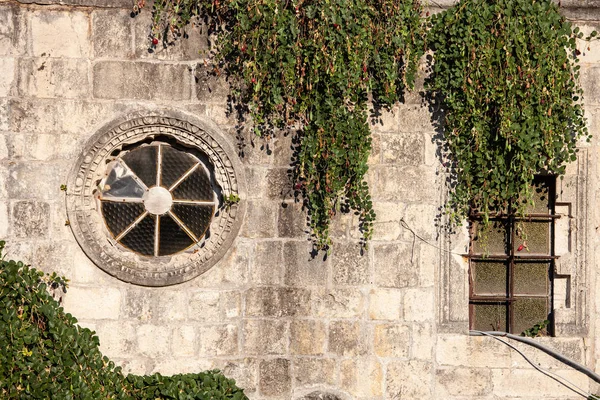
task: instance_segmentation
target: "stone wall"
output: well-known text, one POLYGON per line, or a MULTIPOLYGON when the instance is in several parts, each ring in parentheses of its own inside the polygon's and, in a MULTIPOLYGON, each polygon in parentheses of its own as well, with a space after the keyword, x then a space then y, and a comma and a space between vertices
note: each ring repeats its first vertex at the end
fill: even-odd
MULTIPOLYGON (((356 218, 350 214, 338 217, 333 228, 334 245, 331 255, 311 258, 304 215, 291 198, 287 174, 292 137, 283 135, 264 143, 246 133, 243 162, 248 188, 246 216, 240 233, 227 255, 206 273, 181 285, 151 289, 121 282, 96 267, 79 248, 66 221, 65 194, 60 190, 87 140, 105 124, 130 111, 170 108, 213 121, 236 146, 235 121, 226 115, 226 82, 209 76, 204 66, 205 36, 198 30, 189 30, 190 38, 166 49, 148 53, 149 12, 131 19, 128 2, 106 1, 66 1, 67 5, 0 2, 0 237, 8 238, 7 257, 21 259, 46 271, 57 271, 72 279, 63 304, 81 323, 97 331, 103 352, 129 372, 170 374, 219 368, 239 382, 251 399, 318 399, 318 391, 332 394, 327 399, 538 399, 565 399, 578 397, 532 368, 516 353, 492 339, 468 337, 468 280, 465 259, 449 252, 464 253, 468 240, 464 231, 450 237, 439 231, 434 220, 445 197, 444 178, 436 153, 430 115, 417 92, 372 125, 374 147, 368 176, 377 214, 374 239, 361 257, 356 218)), ((563 329, 557 337, 538 340, 595 369, 600 347, 597 331, 600 286, 595 263, 600 246, 596 228, 600 225, 598 171, 598 138, 583 150, 561 187, 561 201, 571 205, 565 259, 573 261, 572 276, 562 292, 563 329)), ((591 132, 599 136, 600 94, 600 46, 597 42, 584 52, 582 77, 591 132)), ((597 389, 587 378, 529 347, 517 346, 537 362, 589 391, 597 389)), ((575 4, 568 12, 584 30, 599 29, 594 4, 575 4)))

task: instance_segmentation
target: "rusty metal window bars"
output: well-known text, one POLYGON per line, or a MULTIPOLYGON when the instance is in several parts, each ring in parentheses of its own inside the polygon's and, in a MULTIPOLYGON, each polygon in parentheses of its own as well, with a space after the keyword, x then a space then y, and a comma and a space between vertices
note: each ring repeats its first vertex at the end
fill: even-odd
POLYGON ((163 143, 153 143, 135 148, 120 155, 108 164, 106 175, 99 185, 99 198, 103 218, 108 230, 116 241, 126 248, 144 256, 167 256, 181 252, 201 242, 210 224, 217 202, 208 169, 196 156, 163 143))
POLYGON ((552 176, 536 176, 534 183, 534 195, 535 205, 528 208, 524 216, 518 218, 511 212, 500 212, 492 216, 488 229, 482 229, 481 216, 476 211, 472 211, 470 216, 469 283, 469 322, 471 330, 492 331, 502 331, 519 334, 547 319, 551 322, 546 329, 549 335, 553 335, 553 317, 552 310, 553 288, 552 283, 554 267, 554 219, 558 218, 554 211, 556 192, 556 179, 552 176))

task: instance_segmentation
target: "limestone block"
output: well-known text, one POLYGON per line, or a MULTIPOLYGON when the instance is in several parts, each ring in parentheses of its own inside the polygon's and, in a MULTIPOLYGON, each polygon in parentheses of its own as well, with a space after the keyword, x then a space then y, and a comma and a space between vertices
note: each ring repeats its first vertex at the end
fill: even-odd
POLYGON ((293 360, 292 371, 295 386, 314 385, 318 384, 335 385, 336 379, 336 362, 334 359, 324 358, 297 358, 293 360))
POLYGON ((167 356, 170 350, 171 334, 170 326, 145 324, 137 327, 137 339, 139 352, 144 356, 155 358, 167 356))
MULTIPOLYGON (((528 396, 538 398, 554 397, 559 398, 573 398, 573 392, 549 377, 543 375, 533 369, 492 369, 492 392, 497 396, 502 398, 515 397, 524 397, 528 396)), ((586 391, 589 390, 590 380, 584 375, 574 370, 553 370, 553 372, 570 382, 586 391)))
POLYGON ((8 144, 7 144, 11 136, 3 134, 0 134, 0 162, 9 158, 9 148, 8 144))
POLYGON ((367 161, 368 165, 376 165, 382 163, 382 143, 381 134, 372 131, 371 136, 371 151, 369 157, 367 161))
POLYGON ((0 4, 0 56, 20 55, 25 50, 23 44, 25 40, 24 36, 26 31, 23 17, 24 9, 18 5, 5 2, 5 3, 0 4))
POLYGON ((119 320, 121 321, 103 321, 97 324, 96 325, 95 330, 100 340, 100 350, 103 354, 112 358, 113 356, 120 357, 134 356, 137 351, 137 345, 136 330, 134 324, 128 321, 119 320))
POLYGON ((243 324, 243 332, 244 354, 265 356, 263 355, 283 354, 287 352, 288 332, 288 327, 286 322, 281 320, 245 320, 243 324))
POLYGON ((276 223, 275 218, 277 210, 272 203, 262 201, 248 201, 247 208, 246 217, 242 226, 240 235, 244 237, 255 238, 271 238, 275 236, 276 228, 276 223))
POLYGON ((0 240, 3 239, 7 238, 9 233, 9 220, 8 203, 4 201, 0 201, 0 240))
POLYGON ((191 72, 188 66, 184 65, 151 63, 147 62, 132 62, 98 61, 93 66, 93 94, 95 98, 108 99, 169 100, 189 100, 191 95, 191 72))
MULTIPOLYGON (((266 197, 266 190, 268 183, 266 179, 266 175, 269 169, 261 166, 247 166, 245 169, 247 183, 249 188, 253 188, 247 194, 248 199, 256 200, 257 199, 262 199, 266 197)), ((242 162, 246 159, 242 158, 242 162)))
POLYGON ((152 299, 152 307, 155 317, 167 321, 172 321, 183 320, 187 318, 188 314, 187 306, 189 301, 189 294, 180 290, 170 289, 163 290, 157 290, 150 292, 152 299))
POLYGON ((308 237, 309 228, 308 225, 308 218, 305 210, 302 210, 302 204, 299 202, 286 202, 281 204, 278 211, 279 213, 277 223, 278 236, 286 238, 304 238, 308 237))
POLYGON ((8 105, 10 104, 8 99, 0 99, 0 131, 5 131, 9 130, 10 123, 9 120, 10 116, 11 118, 11 113, 9 113, 9 109, 12 113, 11 107, 8 105))
POLYGON ((225 376, 236 381, 236 385, 239 387, 244 388, 244 393, 248 395, 256 391, 256 385, 258 368, 256 359, 250 358, 245 358, 238 360, 227 360, 220 368, 225 376))
POLYGON ((165 356, 163 357, 157 357, 151 360, 154 364, 149 373, 152 374, 159 373, 166 376, 178 374, 184 374, 197 373, 201 371, 211 370, 215 368, 217 360, 198 358, 173 358, 165 356))
POLYGON ((378 241, 390 241, 399 239, 405 229, 400 226, 400 220, 404 214, 405 205, 397 202, 388 202, 378 201, 373 204, 373 208, 376 214, 376 219, 374 223, 374 229, 373 242, 378 241))
POLYGON ((383 165, 379 166, 374 166, 369 169, 368 179, 374 200, 383 201, 418 202, 425 204, 437 205, 439 196, 439 178, 437 178, 433 169, 421 166, 417 167, 408 166, 383 165))
POLYGON ((246 310, 245 316, 264 317, 278 317, 301 316, 309 316, 311 308, 311 294, 309 290, 298 288, 262 287, 249 289, 246 293, 246 310))
POLYGON ((342 288, 328 289, 324 288, 313 291, 314 307, 314 315, 319 318, 335 319, 342 318, 357 318, 363 315, 365 306, 365 297, 359 289, 353 288, 342 288))
POLYGON ((13 85, 15 65, 15 61, 14 58, 0 58, 0 71, 2 71, 2 74, 0 74, 0 97, 8 97, 10 94, 13 85))
POLYGON ((400 115, 398 127, 399 132, 415 133, 426 132, 434 132, 435 130, 431 120, 431 114, 429 111, 427 106, 419 105, 414 105, 405 105, 400 108, 400 115))
POLYGON ((433 398, 432 381, 432 374, 433 368, 430 362, 414 360, 407 361, 394 361, 387 364, 386 381, 386 388, 385 399, 391 400, 399 398, 409 400, 419 400, 433 398))
POLYGON ((89 57, 90 51, 89 28, 89 14, 72 10, 68 11, 54 11, 44 10, 31 13, 30 20, 30 40, 32 55, 39 57, 45 56, 50 57, 81 58, 89 57))
POLYGON ((47 273, 57 272, 57 274, 64 275, 68 278, 72 277, 73 261, 68 255, 73 254, 77 245, 71 242, 59 241, 53 237, 50 241, 39 241, 35 242, 35 249, 28 261, 32 263, 35 267, 40 269, 47 273))
POLYGON ((260 362, 259 369, 259 388, 261 395, 272 396, 282 396, 290 393, 291 389, 290 361, 286 359, 278 358, 277 359, 263 360, 260 362))
POLYGON ((151 291, 145 288, 137 287, 130 287, 125 293, 121 312, 124 318, 128 319, 132 319, 140 321, 148 321, 153 319, 156 311, 154 307, 153 294, 151 291))
POLYGON ((330 323, 329 328, 329 352, 341 356, 355 357, 366 354, 368 350, 366 330, 367 329, 358 322, 342 321, 335 321, 330 323))
POLYGON ((257 284, 274 285, 282 283, 282 252, 283 246, 281 241, 261 241, 256 244, 256 253, 255 257, 252 261, 250 273, 250 281, 257 284))
POLYGON ((491 392, 491 370, 484 368, 479 369, 469 368, 453 368, 444 368, 436 370, 436 396, 440 398, 446 398, 452 396, 467 396, 471 397, 478 396, 482 396, 491 392))
MULTIPOLYGON (((582 39, 577 39, 577 49, 581 52, 580 63, 583 64, 596 64, 600 63, 600 44, 595 40, 588 42, 582 39)), ((591 24, 578 24, 580 31, 584 34, 584 38, 590 34, 593 30, 598 30, 598 27, 591 24)))
POLYGON ((379 360, 372 358, 355 358, 342 361, 340 367, 340 386, 351 394, 356 397, 371 399, 376 398, 383 395, 383 370, 379 360))
POLYGON ((390 134, 381 134, 381 149, 383 161, 384 164, 410 165, 415 166, 421 165, 424 161, 424 136, 419 134, 409 133, 394 133, 390 134))
POLYGON ((89 96, 90 86, 88 75, 89 64, 87 60, 73 59, 50 59, 46 57, 21 59, 18 65, 19 89, 20 96, 29 96, 41 98, 85 98, 89 96))
POLYGON ((480 367, 499 368, 506 368, 510 367, 511 363, 510 349, 503 344, 490 338, 478 337, 471 337, 463 334, 461 335, 438 335, 434 354, 439 365, 460 366, 464 366, 476 368, 480 367))
POLYGON ((97 10, 92 13, 92 32, 93 54, 95 58, 109 57, 112 58, 130 58, 133 56, 132 19, 128 10, 105 10, 97 10))
POLYGON ((347 285, 360 285, 370 283, 369 258, 367 252, 361 249, 359 244, 355 242, 336 242, 333 247, 331 258, 331 264, 334 284, 347 285))
POLYGON ((369 318, 375 320, 401 320, 402 304, 402 291, 395 289, 379 289, 372 289, 369 294, 369 318))
POLYGON ((596 105, 600 104, 600 67, 596 66, 582 66, 580 73, 580 83, 582 88, 584 92, 584 103, 587 105, 596 105))
POLYGON ((292 354, 303 355, 316 355, 323 354, 325 351, 327 340, 327 331, 324 323, 320 321, 308 320, 296 320, 291 322, 290 327, 290 351, 292 354))
POLYGON ((174 357, 191 357, 195 355, 198 341, 197 333, 197 329, 195 326, 187 325, 173 327, 171 346, 171 352, 174 357))
POLYGON ((237 318, 241 316, 241 301, 242 295, 237 291, 223 291, 220 296, 221 308, 222 314, 224 318, 229 319, 233 319, 237 318))
POLYGON ((199 352, 201 356, 209 356, 213 355, 220 356, 230 356, 238 354, 238 325, 228 324, 226 325, 221 325, 201 326, 198 331, 200 336, 200 347, 199 352))
POLYGON ((254 259, 254 248, 253 243, 240 240, 237 240, 217 266, 222 270, 222 279, 220 285, 236 287, 247 282, 248 278, 250 261, 254 259))
POLYGON ((115 362, 116 365, 122 367, 122 371, 124 375, 132 374, 141 375, 149 374, 153 368, 153 364, 146 359, 142 358, 127 358, 123 359, 116 357, 111 357, 111 360, 115 362))
POLYGON ((393 244, 373 244, 373 249, 374 259, 373 263, 374 267, 374 282, 377 286, 384 287, 393 287, 398 288, 411 287, 416 285, 418 280, 418 270, 416 267, 416 262, 418 255, 418 247, 413 248, 412 244, 398 242, 393 244))
POLYGON ((133 19, 135 51, 135 57, 140 58, 157 60, 203 60, 206 56, 206 50, 209 49, 207 32, 206 27, 199 25, 197 20, 192 20, 192 23, 188 25, 174 43, 170 43, 165 45, 161 42, 153 48, 151 48, 151 40, 152 12, 144 10, 133 19))
POLYGON ((410 341, 410 328, 404 325, 392 324, 378 324, 375 326, 374 337, 374 353, 380 357, 386 357, 405 358, 409 355, 410 341))
POLYGON ((434 285, 436 276, 435 274, 436 266, 440 263, 439 259, 440 249, 425 243, 421 243, 419 246, 419 258, 418 279, 420 287, 430 287, 434 285))
POLYGON ((292 186, 292 174, 290 168, 272 168, 267 171, 266 178, 268 183, 267 190, 267 195, 269 199, 281 201, 287 199, 292 199, 293 197, 294 190, 292 186))
POLYGON ((230 92, 230 88, 225 76, 216 71, 212 65, 197 64, 194 74, 196 85, 196 95, 198 100, 203 103, 216 103, 223 104, 227 102, 227 98, 230 92))
POLYGON ((14 199, 33 199, 54 200, 61 199, 63 194, 60 190, 60 186, 64 181, 70 167, 61 163, 40 163, 18 162, 9 165, 9 174, 7 180, 8 195, 14 199))
POLYGON ((277 132, 276 134, 269 143, 269 148, 272 149, 274 157, 274 164, 278 166, 290 168, 292 160, 296 153, 300 143, 300 137, 296 134, 294 130, 290 129, 282 132, 277 132))
POLYGON ((36 238, 45 237, 49 234, 50 217, 49 204, 45 202, 35 201, 19 201, 12 204, 11 222, 13 234, 19 238, 36 238))
POLYGON ((97 320, 110 319, 115 320, 119 318, 121 298, 121 293, 117 288, 109 287, 93 287, 71 286, 64 297, 64 309, 79 319, 86 320, 97 320))
POLYGON ((42 161, 55 160, 60 158, 63 159, 67 157, 62 157, 66 150, 60 146, 66 146, 73 154, 72 143, 72 138, 69 144, 61 143, 60 139, 60 135, 54 134, 28 134, 16 133, 7 138, 9 155, 12 160, 23 160, 42 161))
POLYGON ((403 237, 408 240, 413 240, 415 234, 434 244, 437 244, 436 239, 439 236, 436 222, 440 213, 438 204, 434 205, 426 204, 408 204, 402 217, 406 225, 403 229, 403 237))
POLYGON ((274 163, 273 140, 274 139, 263 136, 258 136, 249 126, 242 128, 242 132, 236 132, 235 134, 238 140, 238 150, 243 163, 250 166, 269 166, 274 163))
POLYGON ((327 283, 328 267, 328 262, 324 260, 322 255, 318 253, 315 257, 311 254, 312 244, 305 242, 289 241, 284 244, 283 254, 285 271, 284 274, 284 283, 291 286, 322 286, 327 283))
POLYGON ((403 306, 404 314, 404 319, 407 321, 416 321, 420 322, 427 321, 433 321, 435 316, 434 299, 434 292, 432 288, 427 289, 408 289, 405 294, 403 306))
POLYGON ((425 323, 423 324, 412 324, 412 343, 410 357, 416 359, 431 360, 434 348, 435 348, 436 337, 433 332, 432 325, 425 323))
POLYGON ((398 107, 394 107, 390 110, 380 109, 373 112, 370 118, 370 126, 372 131, 381 132, 397 132, 399 116, 400 112, 398 107))
POLYGON ((188 311, 189 309, 189 319, 208 322, 217 322, 221 320, 220 303, 220 293, 217 291, 200 291, 188 294, 189 298, 188 311))

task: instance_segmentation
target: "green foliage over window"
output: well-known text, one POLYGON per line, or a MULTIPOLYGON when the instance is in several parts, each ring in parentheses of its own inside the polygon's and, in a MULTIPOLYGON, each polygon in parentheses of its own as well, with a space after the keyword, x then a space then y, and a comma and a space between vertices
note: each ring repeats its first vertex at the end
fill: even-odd
POLYGON ((215 69, 227 73, 231 79, 237 104, 246 107, 255 130, 260 135, 271 135, 274 129, 290 129, 299 132, 299 149, 294 164, 294 187, 297 193, 301 193, 308 211, 315 244, 321 249, 330 245, 329 226, 332 217, 341 210, 353 211, 359 215, 364 240, 371 238, 375 215, 365 177, 371 146, 369 123, 369 105, 388 106, 402 99, 404 90, 413 86, 419 60, 425 49, 421 6, 418 0, 188 0, 159 0, 154 3, 155 18, 154 35, 164 41, 171 41, 171 35, 197 15, 207 18, 212 31, 217 33, 218 50, 215 69))
POLYGON ((226 399, 241 400, 246 398, 242 390, 236 387, 234 381, 226 378, 216 371, 166 377, 156 374, 148 376, 123 375, 120 368, 99 352, 99 338, 90 330, 76 325, 77 320, 63 310, 51 294, 66 291, 66 280, 53 273, 49 276, 20 262, 7 261, 2 258, 4 242, 0 241, 0 350, 0 398, 5 399, 117 399, 137 400, 172 399, 226 399))
POLYGON ((535 173, 565 174, 566 163, 576 160, 576 143, 581 137, 589 139, 582 106, 582 91, 577 82, 579 75, 576 41, 584 35, 560 14, 556 5, 549 0, 463 0, 450 9, 433 17, 428 42, 434 53, 433 69, 426 86, 441 100, 444 117, 442 124, 449 165, 455 179, 450 193, 449 206, 455 221, 463 220, 470 206, 481 212, 486 220, 492 212, 509 210, 521 214, 532 201, 533 191, 531 184, 535 173))

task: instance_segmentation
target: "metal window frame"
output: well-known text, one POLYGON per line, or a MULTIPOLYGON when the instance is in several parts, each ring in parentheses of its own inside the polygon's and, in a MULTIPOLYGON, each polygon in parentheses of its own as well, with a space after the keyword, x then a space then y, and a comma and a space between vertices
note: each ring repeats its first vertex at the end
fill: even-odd
POLYGON ((507 309, 506 314, 507 332, 521 334, 514 331, 514 304, 516 300, 529 299, 546 299, 549 323, 547 330, 550 336, 554 336, 554 315, 553 310, 555 261, 558 257, 554 255, 555 239, 555 227, 554 220, 561 217, 555 214, 556 194, 556 176, 550 175, 536 175, 534 183, 538 182, 545 183, 549 189, 549 214, 532 213, 519 217, 515 216, 514 213, 494 213, 489 220, 502 222, 505 226, 505 233, 508 244, 504 255, 488 255, 474 252, 475 222, 482 220, 482 215, 476 212, 472 212, 469 217, 469 233, 470 237, 468 258, 469 262, 468 278, 469 282, 469 328, 474 329, 475 320, 474 305, 479 304, 499 304, 507 309), (507 281, 506 296, 480 295, 475 294, 472 269, 474 261, 500 261, 506 264, 507 272, 507 281), (515 264, 527 261, 540 264, 549 263, 548 278, 549 291, 547 295, 516 295, 514 290, 515 280, 514 274, 515 264), (549 254, 545 255, 537 254, 515 254, 515 228, 518 222, 547 222, 549 226, 549 254))

